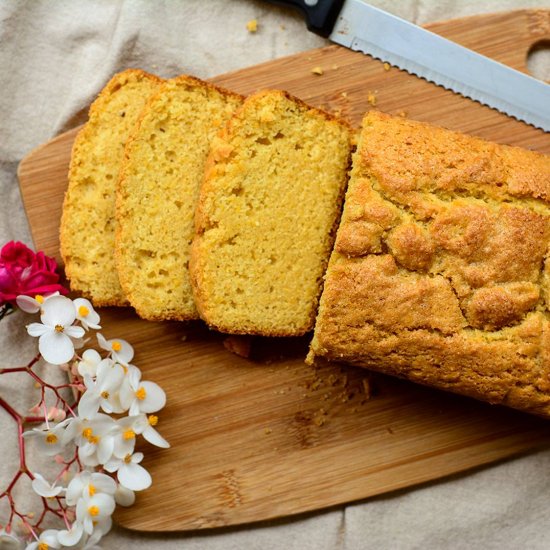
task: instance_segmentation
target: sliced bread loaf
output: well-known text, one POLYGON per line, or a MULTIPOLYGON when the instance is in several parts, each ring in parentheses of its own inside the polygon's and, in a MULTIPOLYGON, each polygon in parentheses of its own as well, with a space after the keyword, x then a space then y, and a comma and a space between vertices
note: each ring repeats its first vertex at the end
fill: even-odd
POLYGON ((198 318, 192 294, 188 268, 190 245, 194 230, 193 220, 197 197, 211 140, 219 128, 241 103, 243 98, 192 77, 182 76, 164 83, 149 101, 132 136, 126 145, 125 156, 117 191, 116 259, 120 282, 127 298, 142 318, 153 320, 167 319, 182 320, 198 318))
POLYGON ((345 123, 280 91, 263 91, 249 97, 214 140, 207 164, 196 213, 196 234, 192 245, 191 272, 195 300, 201 317, 210 325, 224 332, 287 336, 303 334, 312 328, 324 271, 332 245, 346 184, 353 132, 345 123))
POLYGON ((139 70, 127 70, 114 76, 91 106, 87 123, 79 133, 73 147, 69 175, 69 185, 65 197, 60 231, 61 253, 72 289, 93 300, 94 304, 99 306, 125 305, 126 301, 119 283, 114 260, 115 220, 115 190, 126 141, 148 99, 162 81, 158 78, 139 70))

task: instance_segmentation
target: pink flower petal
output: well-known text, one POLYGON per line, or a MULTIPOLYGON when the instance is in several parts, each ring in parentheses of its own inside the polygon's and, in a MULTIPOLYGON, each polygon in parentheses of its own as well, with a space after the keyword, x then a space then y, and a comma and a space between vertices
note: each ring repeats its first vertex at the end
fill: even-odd
POLYGON ((16 299, 17 306, 23 311, 27 313, 32 313, 30 314, 36 313, 40 310, 41 306, 39 302, 35 299, 29 296, 23 295, 19 295, 16 299))

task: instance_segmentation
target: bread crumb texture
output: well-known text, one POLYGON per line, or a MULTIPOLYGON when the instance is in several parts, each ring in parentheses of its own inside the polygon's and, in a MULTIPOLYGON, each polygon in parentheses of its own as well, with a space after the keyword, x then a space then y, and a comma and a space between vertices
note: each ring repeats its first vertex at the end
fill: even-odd
POLYGON ((115 266, 114 250, 115 240, 115 191, 126 142, 146 102, 162 81, 158 78, 139 70, 130 69, 114 76, 99 95, 90 108, 88 121, 78 135, 73 146, 69 175, 69 184, 64 201, 60 232, 61 252, 67 276, 70 280, 71 289, 89 298, 98 306, 126 305, 127 301, 120 286, 115 266))
POLYGON ((152 320, 168 319, 185 320, 199 318, 193 299, 188 269, 190 246, 194 230, 193 217, 210 143, 215 134, 242 101, 241 97, 192 77, 182 76, 165 82, 149 101, 134 132, 128 141, 117 192, 117 205, 116 258, 119 277, 123 290, 132 305, 141 317, 152 320))
POLYGON ((312 329, 323 275, 332 245, 347 179, 352 133, 346 124, 280 91, 264 91, 249 97, 213 142, 196 213, 196 234, 192 249, 191 273, 196 302, 202 318, 223 332, 273 335, 299 335, 312 329))
POLYGON ((550 417, 550 318, 548 312, 550 281, 549 243, 550 157, 530 151, 492 143, 439 128, 371 111, 365 118, 355 158, 342 219, 327 274, 310 354, 348 362, 495 403, 500 403, 550 417))

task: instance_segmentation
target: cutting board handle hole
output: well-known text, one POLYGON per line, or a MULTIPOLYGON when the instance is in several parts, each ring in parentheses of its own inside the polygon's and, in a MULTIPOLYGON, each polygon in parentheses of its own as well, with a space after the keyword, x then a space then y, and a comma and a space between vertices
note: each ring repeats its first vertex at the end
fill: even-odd
POLYGON ((527 68, 530 74, 539 79, 545 81, 550 81, 550 39, 543 39, 533 44, 529 50, 527 56, 527 68))

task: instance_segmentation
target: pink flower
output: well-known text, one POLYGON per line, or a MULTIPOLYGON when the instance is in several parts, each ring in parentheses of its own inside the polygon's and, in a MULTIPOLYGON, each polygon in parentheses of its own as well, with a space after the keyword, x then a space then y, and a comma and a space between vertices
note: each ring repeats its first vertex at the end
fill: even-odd
POLYGON ((58 283, 59 278, 56 261, 42 252, 35 253, 21 242, 10 241, 0 251, 0 305, 10 303, 15 306, 15 300, 18 295, 32 296, 50 294, 56 292, 67 294, 68 290, 58 283))

